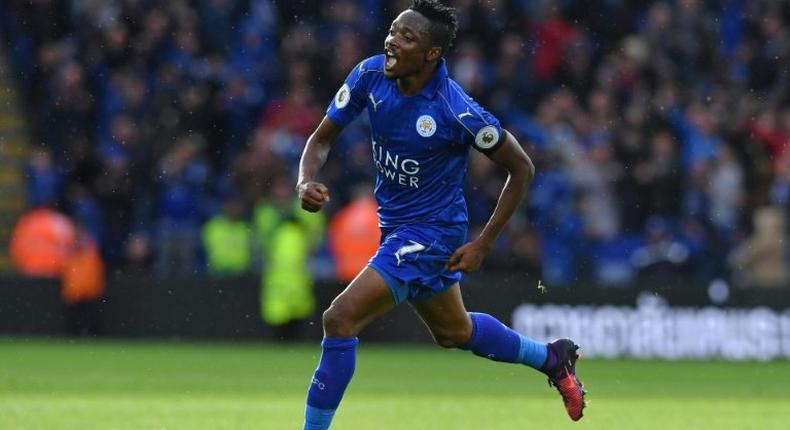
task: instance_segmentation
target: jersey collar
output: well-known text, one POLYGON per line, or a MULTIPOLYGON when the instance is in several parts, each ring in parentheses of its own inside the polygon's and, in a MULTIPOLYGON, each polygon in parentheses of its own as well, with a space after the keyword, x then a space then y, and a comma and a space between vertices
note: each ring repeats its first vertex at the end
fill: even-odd
POLYGON ((423 88, 419 94, 426 98, 432 99, 435 95, 438 90, 441 83, 444 79, 448 77, 448 72, 445 58, 442 58, 434 74, 429 82, 423 88))

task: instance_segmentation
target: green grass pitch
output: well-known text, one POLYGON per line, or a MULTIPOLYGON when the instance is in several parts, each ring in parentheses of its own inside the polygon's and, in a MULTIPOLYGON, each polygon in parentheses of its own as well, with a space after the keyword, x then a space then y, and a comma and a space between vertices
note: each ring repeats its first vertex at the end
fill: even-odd
MULTIPOLYGON (((568 429, 790 429, 790 362, 761 363, 680 362, 580 360, 579 372, 589 389, 590 404, 582 421, 574 423, 567 418, 558 395, 539 374, 522 366, 490 362, 460 351, 444 351, 437 348, 393 345, 361 344, 357 371, 334 422, 333 430, 568 429)), ((258 343, 198 343, 131 341, 92 341, 0 339, 0 429, 41 430, 79 429, 142 430, 300 429, 307 382, 317 361, 319 349, 317 345, 278 345, 258 343)))

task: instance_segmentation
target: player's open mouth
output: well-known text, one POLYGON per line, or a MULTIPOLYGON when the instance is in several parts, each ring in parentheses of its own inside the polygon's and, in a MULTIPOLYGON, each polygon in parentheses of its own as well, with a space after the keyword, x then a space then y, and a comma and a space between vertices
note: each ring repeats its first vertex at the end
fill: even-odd
POLYGON ((385 68, 386 70, 390 70, 395 67, 398 61, 397 57, 394 54, 393 50, 389 48, 385 48, 385 58, 386 56, 385 64, 385 68))

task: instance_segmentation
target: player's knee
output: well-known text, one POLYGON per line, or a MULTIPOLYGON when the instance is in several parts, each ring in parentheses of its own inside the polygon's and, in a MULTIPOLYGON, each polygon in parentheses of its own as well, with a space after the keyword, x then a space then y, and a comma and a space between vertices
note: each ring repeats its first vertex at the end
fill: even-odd
POLYGON ((435 330, 433 332, 433 336, 436 343, 443 348, 458 348, 467 344, 471 335, 471 330, 466 329, 466 327, 459 327, 459 328, 435 330))
POLYGON ((334 337, 352 337, 358 335, 356 326, 352 320, 338 306, 332 305, 323 313, 322 320, 324 331, 327 336, 334 337))

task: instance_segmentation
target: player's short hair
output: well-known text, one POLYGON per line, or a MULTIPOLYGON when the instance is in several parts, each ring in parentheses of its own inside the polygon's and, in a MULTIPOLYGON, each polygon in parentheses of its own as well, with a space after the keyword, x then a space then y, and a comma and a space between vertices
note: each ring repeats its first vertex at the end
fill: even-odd
POLYGON ((456 35, 458 24, 454 7, 444 5, 438 0, 412 0, 412 4, 408 9, 415 11, 427 18, 431 23, 429 31, 432 41, 441 47, 443 56, 448 52, 456 35))

